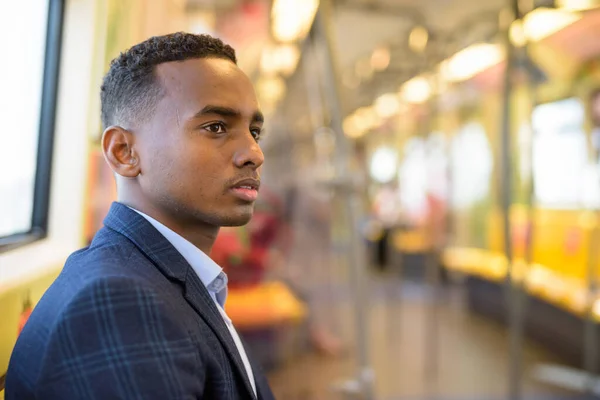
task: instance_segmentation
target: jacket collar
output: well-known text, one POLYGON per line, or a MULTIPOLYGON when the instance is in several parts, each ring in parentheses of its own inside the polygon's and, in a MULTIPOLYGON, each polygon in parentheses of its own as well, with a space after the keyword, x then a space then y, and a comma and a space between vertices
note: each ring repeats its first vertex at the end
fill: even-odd
POLYGON ((249 394, 254 398, 254 393, 237 348, 226 325, 208 291, 189 264, 165 237, 143 217, 128 207, 115 201, 111 206, 110 210, 104 221, 106 227, 121 234, 133 242, 136 247, 150 259, 159 270, 168 278, 176 281, 184 287, 184 297, 188 302, 210 327, 219 339, 243 380, 249 394))

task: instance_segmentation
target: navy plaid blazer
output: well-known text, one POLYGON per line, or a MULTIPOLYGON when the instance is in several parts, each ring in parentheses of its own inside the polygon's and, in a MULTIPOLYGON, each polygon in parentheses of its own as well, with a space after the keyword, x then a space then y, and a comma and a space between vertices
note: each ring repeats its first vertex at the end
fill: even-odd
MULTIPOLYGON (((104 222, 105 226, 97 233, 90 246, 72 254, 58 277, 38 303, 18 339, 12 354, 6 378, 5 400, 85 400, 220 399, 227 400, 255 398, 242 361, 232 338, 212 298, 190 266, 168 241, 145 219, 122 204, 114 203, 104 222)), ((253 364, 259 400, 270 400, 274 398, 263 373, 253 364)))

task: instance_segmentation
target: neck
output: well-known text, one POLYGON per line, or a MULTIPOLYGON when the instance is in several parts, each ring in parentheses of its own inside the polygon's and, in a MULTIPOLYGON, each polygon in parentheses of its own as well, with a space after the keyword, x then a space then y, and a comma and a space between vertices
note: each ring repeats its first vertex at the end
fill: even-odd
POLYGON ((187 218, 183 218, 179 215, 175 215, 142 201, 136 201, 130 198, 119 196, 118 202, 126 205, 147 215, 164 225, 191 243, 207 255, 210 255, 214 243, 219 232, 219 227, 197 221, 192 221, 187 218))
POLYGON ((193 244, 207 255, 211 255, 212 248, 219 231, 218 227, 197 224, 179 225, 169 224, 157 219, 160 222, 193 244))

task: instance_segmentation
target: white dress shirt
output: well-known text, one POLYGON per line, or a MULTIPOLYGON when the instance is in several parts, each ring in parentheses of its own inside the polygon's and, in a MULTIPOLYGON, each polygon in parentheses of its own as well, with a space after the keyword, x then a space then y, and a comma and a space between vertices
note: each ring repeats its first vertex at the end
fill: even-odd
POLYGON ((206 254, 190 242, 161 223, 149 216, 137 210, 130 208, 139 214, 149 222, 168 240, 190 265, 209 292, 226 324, 237 348, 244 365, 255 395, 257 397, 255 381, 250 363, 239 336, 236 331, 231 320, 227 315, 224 309, 227 293, 227 276, 219 266, 206 254))

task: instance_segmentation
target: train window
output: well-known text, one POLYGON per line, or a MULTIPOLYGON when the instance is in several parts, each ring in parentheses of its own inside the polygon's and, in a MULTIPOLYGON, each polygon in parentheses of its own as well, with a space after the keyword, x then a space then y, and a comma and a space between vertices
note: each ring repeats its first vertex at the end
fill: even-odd
POLYGON ((405 147, 403 161, 400 167, 398 179, 400 190, 400 200, 402 205, 403 211, 407 218, 415 221, 422 217, 426 211, 427 201, 427 186, 428 182, 427 175, 426 141, 420 138, 413 138, 408 141, 405 147))
POLYGON ((400 200, 405 217, 414 222, 421 220, 430 212, 431 200, 443 203, 447 200, 447 176, 448 160, 446 148, 447 143, 443 134, 439 132, 433 132, 424 139, 416 137, 411 139, 407 142, 398 175, 398 181, 400 189, 400 200))
POLYGON ((388 147, 380 147, 372 155, 370 163, 370 171, 371 177, 380 183, 388 183, 393 180, 396 174, 398 159, 396 151, 388 147))
POLYGON ((64 0, 30 0, 5 2, 0 3, 0 42, 3 53, 11 57, 0 63, 0 78, 2 82, 2 91, 0 95, 0 108, 2 115, 3 133, 0 138, 0 251, 46 236, 49 192, 58 72, 64 0))
POLYGON ((585 109, 583 103, 575 97, 554 102, 539 105, 534 109, 532 117, 533 128, 535 133, 532 159, 535 184, 535 194, 537 203, 542 207, 557 208, 578 208, 582 206, 586 196, 585 187, 590 182, 585 178, 590 174, 586 173, 591 163, 588 156, 588 149, 586 136, 584 128, 585 120, 585 109))
POLYGON ((484 199, 489 195, 490 187, 490 182, 493 166, 493 155, 489 141, 483 126, 477 122, 468 122, 460 128, 451 143, 452 187, 451 191, 453 208, 462 209, 468 209, 484 199))
POLYGON ((432 196, 442 201, 446 201, 448 193, 448 166, 447 145, 447 141, 443 133, 439 132, 434 132, 428 136, 427 145, 427 190, 430 196, 432 196))

